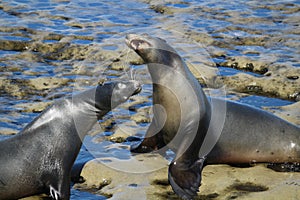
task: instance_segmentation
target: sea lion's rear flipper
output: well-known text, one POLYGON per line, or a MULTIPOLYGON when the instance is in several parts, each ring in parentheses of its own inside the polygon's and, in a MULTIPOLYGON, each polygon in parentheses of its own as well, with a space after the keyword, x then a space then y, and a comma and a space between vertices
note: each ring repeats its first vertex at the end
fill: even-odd
POLYGON ((193 199, 197 194, 198 191, 201 184, 201 175, 205 159, 201 158, 195 162, 190 165, 183 163, 175 161, 172 162, 169 167, 168 178, 174 192, 182 198, 182 199, 187 200, 193 199))

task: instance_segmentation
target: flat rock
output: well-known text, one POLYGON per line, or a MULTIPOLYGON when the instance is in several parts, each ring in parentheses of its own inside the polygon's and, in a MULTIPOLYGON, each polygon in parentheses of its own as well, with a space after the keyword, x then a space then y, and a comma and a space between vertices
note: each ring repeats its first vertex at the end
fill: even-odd
POLYGON ((63 85, 67 84, 67 83, 69 80, 65 78, 46 77, 45 77, 40 77, 38 78, 30 79, 28 84, 32 87, 37 90, 43 90, 48 89, 57 88, 63 85))
POLYGON ((23 103, 15 105, 16 109, 21 110, 23 111, 21 112, 30 112, 28 113, 35 112, 41 112, 53 103, 49 101, 47 101, 45 102, 28 103, 23 103))
POLYGON ((0 128, 0 134, 3 135, 13 135, 18 133, 18 130, 10 128, 0 128))
POLYGON ((297 102, 290 105, 284 106, 277 106, 264 108, 267 110, 284 119, 285 119, 290 122, 300 126, 300 102, 297 102))
MULTIPOLYGON (((81 174, 87 181, 81 184, 75 184, 74 188, 85 190, 89 190, 94 187, 95 193, 109 196, 113 199, 124 199, 131 197, 130 199, 179 199, 174 193, 168 183, 167 174, 168 169, 167 165, 168 163, 165 159, 158 155, 152 154, 140 154, 127 160, 118 160, 111 158, 92 160, 85 165, 81 174)), ((267 168, 263 165, 258 165, 248 168, 237 168, 226 165, 209 165, 204 168, 203 173, 202 185, 196 199, 246 199, 250 200, 263 199, 296 199, 300 197, 300 173, 290 173, 276 172, 267 168)))

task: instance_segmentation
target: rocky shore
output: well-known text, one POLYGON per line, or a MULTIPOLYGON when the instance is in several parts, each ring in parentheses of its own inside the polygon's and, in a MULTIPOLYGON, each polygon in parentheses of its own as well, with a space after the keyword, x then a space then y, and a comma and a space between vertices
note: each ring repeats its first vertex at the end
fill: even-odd
MULTIPOLYGON (((163 0, 112 1, 101 4, 83 4, 67 1, 55 1, 50 5, 38 4, 0 3, 0 11, 2 15, 0 30, 0 91, 1 95, 0 132, 1 139, 17 134, 24 126, 57 99, 68 96, 72 93, 106 81, 134 78, 144 84, 142 93, 118 108, 99 122, 99 126, 90 131, 89 137, 94 145, 99 145, 98 153, 106 156, 88 161, 83 168, 81 174, 85 181, 72 185, 72 199, 85 199, 84 192, 93 195, 89 199, 178 199, 169 185, 167 179, 167 159, 155 154, 139 155, 134 156, 129 153, 128 147, 131 143, 126 141, 127 136, 143 136, 152 117, 151 100, 152 96, 151 81, 145 65, 139 57, 125 46, 124 41, 126 33, 147 33, 164 38, 175 47, 185 60, 193 73, 208 94, 251 104, 246 97, 252 97, 258 99, 255 105, 300 126, 300 80, 299 17, 300 5, 293 0, 289 3, 278 1, 272 3, 256 2, 245 2, 233 1, 229 3, 220 2, 168 1, 163 0), (262 97, 269 103, 261 102, 257 97, 262 97), (219 94, 219 89, 226 92, 219 94)), ((248 168, 241 168, 224 165, 210 165, 203 170, 203 180, 198 199, 206 200, 237 199, 300 199, 300 172, 275 172, 261 163, 248 168)), ((25 198, 27 200, 50 199, 45 195, 25 198)), ((88 150, 90 143, 84 142, 88 150)))

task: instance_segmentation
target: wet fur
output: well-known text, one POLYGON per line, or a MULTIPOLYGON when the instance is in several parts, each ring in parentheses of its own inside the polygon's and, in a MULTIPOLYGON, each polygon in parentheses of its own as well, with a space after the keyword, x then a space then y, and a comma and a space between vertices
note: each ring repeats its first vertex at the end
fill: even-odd
POLYGON ((97 121, 114 107, 126 101, 132 95, 140 90, 139 86, 133 82, 123 82, 127 86, 120 89, 117 88, 119 83, 111 83, 96 87, 73 96, 70 98, 57 101, 51 107, 47 109, 28 125, 17 135, 9 139, 0 142, 0 200, 16 199, 42 193, 46 193, 51 195, 53 199, 60 200, 68 200, 70 197, 70 192, 71 168, 79 152, 84 137, 97 121), (112 91, 116 92, 116 99, 112 100, 112 91))

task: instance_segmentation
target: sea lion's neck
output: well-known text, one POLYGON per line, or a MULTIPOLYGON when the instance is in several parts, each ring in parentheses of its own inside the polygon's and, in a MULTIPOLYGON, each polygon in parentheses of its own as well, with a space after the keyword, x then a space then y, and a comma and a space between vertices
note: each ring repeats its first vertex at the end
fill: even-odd
POLYGON ((159 64, 174 68, 175 68, 179 67, 182 62, 182 60, 180 56, 174 51, 170 51, 162 49, 150 48, 142 51, 142 53, 139 53, 140 55, 147 64, 159 64))
POLYGON ((96 86, 98 87, 95 87, 75 95, 73 95, 71 99, 73 106, 83 113, 82 114, 86 116, 97 116, 97 118, 101 117, 112 109, 112 99, 111 101, 112 95, 110 90, 105 91, 101 90, 101 86, 96 86))
POLYGON ((154 59, 146 61, 151 78, 154 83, 157 83, 163 81, 167 81, 169 82, 173 80, 174 82, 174 76, 171 75, 174 74, 182 74, 183 76, 187 73, 186 70, 185 64, 179 55, 173 52, 171 52, 163 50, 157 50, 156 48, 155 52, 151 52, 156 54, 156 59, 154 59))
POLYGON ((77 131, 81 139, 88 133, 99 119, 99 118, 107 113, 111 110, 111 95, 107 94, 100 94, 99 86, 83 92, 79 94, 72 96, 72 117, 74 121, 77 131))
POLYGON ((34 133, 41 132, 38 130, 49 129, 56 129, 61 130, 65 133, 63 134, 59 131, 48 131, 55 134, 54 136, 67 138, 76 136, 75 134, 79 136, 81 141, 90 129, 91 130, 94 125, 100 117, 110 111, 110 107, 106 107, 109 109, 100 109, 108 105, 102 105, 103 101, 107 101, 101 97, 99 87, 99 86, 75 95, 74 95, 69 98, 59 100, 55 102, 52 106, 47 109, 42 113, 38 117, 25 127, 22 133, 26 133, 29 132, 34 133), (54 126, 49 128, 49 125, 54 126), (74 127, 75 129, 70 128, 74 127))

